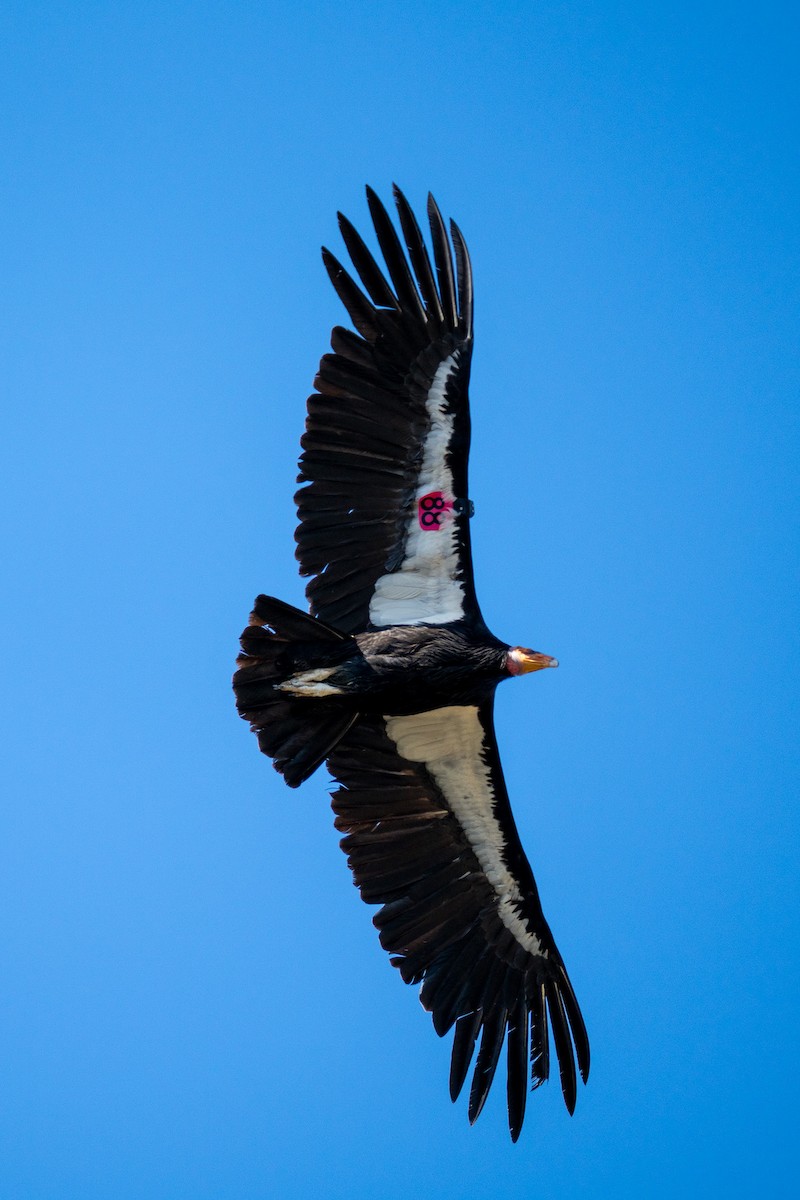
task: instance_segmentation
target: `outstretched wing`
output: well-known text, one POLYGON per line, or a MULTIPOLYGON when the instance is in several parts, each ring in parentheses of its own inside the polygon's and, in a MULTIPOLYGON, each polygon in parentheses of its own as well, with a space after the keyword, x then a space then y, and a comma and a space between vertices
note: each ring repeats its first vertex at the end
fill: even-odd
POLYGON ((478 1117, 490 1089, 504 1041, 507 1045, 507 1095, 511 1136, 515 1141, 521 1131, 528 1089, 545 1081, 549 1074, 548 1011, 566 1106, 572 1113, 576 1099, 576 1060, 584 1082, 589 1072, 589 1047, 584 1023, 568 977, 540 905, 535 881, 515 828, 496 747, 491 699, 480 706, 450 706, 419 714, 366 719, 350 731, 328 759, 329 769, 341 786, 332 797, 337 827, 346 834, 342 842, 364 901, 383 906, 374 918, 382 943, 407 983, 422 983, 421 998, 440 1036, 455 1026, 450 1075, 451 1096, 455 1101, 465 1080, 479 1035, 480 1044, 469 1097, 469 1122, 478 1117))
POLYGON ((333 353, 323 356, 308 409, 298 481, 305 484, 296 495, 300 523, 295 534, 301 575, 314 575, 306 590, 312 614, 347 633, 396 624, 443 623, 465 618, 482 621, 474 592, 470 549, 467 471, 470 431, 468 388, 472 342, 472 279, 468 252, 457 226, 450 224, 455 264, 442 217, 432 197, 427 201, 436 275, 417 223, 403 194, 394 190, 406 252, 380 199, 367 188, 369 207, 388 274, 384 274, 352 225, 340 214, 340 230, 365 293, 329 251, 323 249, 323 262, 357 332, 335 327, 332 333, 333 353))

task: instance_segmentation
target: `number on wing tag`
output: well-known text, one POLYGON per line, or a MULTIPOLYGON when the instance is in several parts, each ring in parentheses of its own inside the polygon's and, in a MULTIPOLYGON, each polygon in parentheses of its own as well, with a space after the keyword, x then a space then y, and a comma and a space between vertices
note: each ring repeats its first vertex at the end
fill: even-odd
POLYGON ((434 491, 422 496, 418 502, 418 517, 420 528, 424 531, 439 531, 442 527, 442 518, 453 509, 453 501, 446 499, 442 491, 434 491))

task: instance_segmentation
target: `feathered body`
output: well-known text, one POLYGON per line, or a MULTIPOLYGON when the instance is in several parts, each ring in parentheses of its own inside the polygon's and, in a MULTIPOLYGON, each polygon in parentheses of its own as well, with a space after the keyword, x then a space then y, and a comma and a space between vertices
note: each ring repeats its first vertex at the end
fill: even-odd
POLYGON ((468 385, 472 346, 472 273, 463 237, 451 223, 454 263, 441 214, 429 198, 433 266, 413 213, 399 189, 395 193, 405 251, 381 202, 368 188, 370 211, 389 275, 389 281, 352 225, 340 215, 340 227, 365 292, 326 249, 322 258, 357 332, 335 327, 309 403, 299 475, 297 549, 301 573, 309 576, 310 615, 268 596, 258 596, 242 645, 234 686, 239 710, 289 785, 297 786, 324 761, 339 785, 332 802, 352 871, 365 902, 382 905, 373 922, 405 981, 422 984, 421 997, 440 1035, 455 1027, 449 1090, 456 1099, 479 1044, 469 1103, 469 1120, 475 1120, 486 1100, 504 1042, 507 1048, 509 1125, 515 1141, 522 1125, 528 1088, 549 1077, 548 1013, 565 1101, 571 1113, 576 1100, 576 1065, 586 1080, 590 1054, 585 1027, 559 952, 543 915, 535 882, 517 833, 503 778, 493 724, 494 691, 503 679, 558 664, 546 655, 500 642, 485 626, 475 595, 469 534, 468 463, 470 432, 468 385))
POLYGON ((314 699, 337 697, 350 700, 357 711, 367 713, 405 714, 424 711, 446 704, 474 704, 489 698, 500 681, 509 677, 507 662, 509 647, 493 638, 477 640, 465 621, 445 626, 398 626, 355 634, 335 644, 329 641, 295 641, 280 651, 275 660, 276 677, 270 688, 284 696, 314 699))

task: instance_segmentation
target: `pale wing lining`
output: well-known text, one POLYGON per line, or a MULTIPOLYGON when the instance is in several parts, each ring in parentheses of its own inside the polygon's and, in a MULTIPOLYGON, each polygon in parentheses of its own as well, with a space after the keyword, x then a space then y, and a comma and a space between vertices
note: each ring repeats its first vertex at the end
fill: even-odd
POLYGON ((385 718, 387 731, 395 743, 401 756, 413 762, 422 762, 434 780, 465 833, 486 876, 497 894, 499 918, 521 945, 532 954, 546 954, 538 938, 530 930, 520 913, 521 896, 517 882, 507 866, 503 854, 505 841, 502 829, 494 813, 490 770, 486 758, 486 745, 476 706, 449 706, 418 714, 385 718))
POLYGON ((458 543, 453 510, 449 509, 437 531, 422 530, 418 517, 418 502, 430 492, 441 492, 451 504, 455 499, 452 473, 446 461, 446 453, 453 437, 454 415, 446 412, 446 389, 448 381, 459 363, 456 352, 443 361, 435 373, 426 401, 430 421, 412 514, 407 525, 405 555, 400 569, 377 579, 369 610, 370 620, 374 626, 413 625, 424 623, 447 623, 461 619, 464 614, 464 585, 456 576, 458 568, 458 543))

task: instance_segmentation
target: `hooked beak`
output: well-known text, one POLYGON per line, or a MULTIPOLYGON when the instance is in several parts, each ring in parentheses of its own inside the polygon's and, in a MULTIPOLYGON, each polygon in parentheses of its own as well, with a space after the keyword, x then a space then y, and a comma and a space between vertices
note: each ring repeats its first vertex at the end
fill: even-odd
POLYGON ((523 674, 546 668, 557 668, 559 664, 557 659, 542 653, 536 652, 517 647, 511 650, 508 655, 508 668, 511 674, 523 674))

